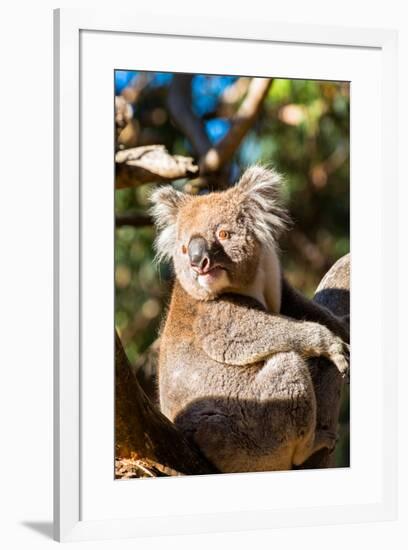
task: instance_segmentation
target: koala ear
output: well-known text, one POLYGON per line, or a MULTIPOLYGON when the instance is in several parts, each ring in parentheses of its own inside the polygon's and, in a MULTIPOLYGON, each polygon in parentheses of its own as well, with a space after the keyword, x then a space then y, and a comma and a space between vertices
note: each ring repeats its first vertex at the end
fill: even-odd
POLYGON ((150 201, 152 205, 150 212, 154 220, 158 233, 155 241, 156 257, 158 261, 166 259, 171 259, 173 252, 176 239, 176 227, 177 217, 180 206, 188 200, 189 196, 176 190, 171 186, 157 187, 150 196, 150 201))
POLYGON ((252 196, 259 201, 260 197, 270 201, 280 199, 280 190, 282 182, 282 178, 279 173, 273 169, 264 167, 259 165, 255 165, 246 169, 236 186, 241 192, 252 196))
POLYGON ((172 186, 168 185, 169 186, 160 187, 156 188, 151 194, 149 199, 153 206, 150 211, 154 219, 156 225, 158 229, 162 229, 176 222, 177 215, 179 207, 186 200, 187 195, 176 190, 172 186))
POLYGON ((286 210, 281 203, 281 192, 282 178, 279 173, 273 169, 255 165, 246 170, 235 187, 236 191, 240 194, 245 211, 249 214, 252 219, 253 225, 259 241, 274 244, 281 234, 290 224, 290 218, 286 210))

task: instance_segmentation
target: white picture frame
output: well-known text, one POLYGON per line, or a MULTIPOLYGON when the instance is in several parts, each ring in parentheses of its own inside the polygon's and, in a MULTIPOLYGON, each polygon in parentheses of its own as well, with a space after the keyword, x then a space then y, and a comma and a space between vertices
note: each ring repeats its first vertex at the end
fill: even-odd
MULTIPOLYGON (((310 525, 394 519, 397 511, 396 413, 396 303, 396 193, 397 179, 396 156, 396 63, 397 37, 394 31, 286 24, 260 19, 251 23, 234 15, 228 21, 210 17, 198 19, 150 15, 138 9, 130 13, 100 9, 92 11, 80 10, 55 10, 54 70, 55 96, 55 162, 54 169, 55 191, 54 366, 55 455, 54 460, 54 512, 55 538, 62 541, 133 537, 149 535, 227 531, 294 525, 310 525), (376 53, 373 67, 378 73, 374 93, 380 112, 372 113, 373 127, 368 114, 360 123, 367 126, 367 144, 372 138, 375 150, 368 153, 366 160, 374 156, 375 170, 367 164, 366 169, 370 182, 375 180, 370 217, 375 225, 376 216, 384 220, 377 229, 378 240, 367 246, 352 216, 352 250, 363 251, 353 258, 353 291, 364 283, 364 265, 371 254, 374 272, 371 289, 355 306, 357 311, 370 306, 369 299, 378 300, 378 307, 370 310, 381 352, 377 359, 378 367, 373 366, 373 402, 366 393, 364 400, 377 408, 374 419, 379 425, 366 427, 376 441, 373 471, 377 493, 365 501, 362 495, 356 493, 353 503, 346 503, 333 497, 327 505, 303 506, 289 502, 270 508, 265 504, 229 509, 225 501, 216 511, 204 497, 200 508, 192 501, 188 502, 188 512, 156 513, 154 507, 132 517, 116 516, 97 508, 90 514, 81 493, 88 484, 87 492, 94 491, 99 503, 116 498, 108 493, 101 476, 99 486, 88 482, 87 452, 99 444, 92 439, 88 421, 83 423, 87 400, 87 341, 83 337, 89 318, 86 303, 91 293, 87 289, 88 250, 92 235, 81 222, 87 214, 86 159, 80 154, 86 146, 83 130, 88 114, 84 114, 85 97, 80 96, 80 87, 89 58, 83 55, 84 40, 91 35, 109 43, 110 52, 114 50, 113 42, 124 37, 143 37, 151 44, 158 41, 194 40, 198 48, 213 41, 223 42, 229 48, 257 47, 259 51, 270 46, 303 49, 306 65, 306 53, 321 48, 326 52, 327 66, 309 74, 309 78, 323 78, 331 73, 331 57, 340 66, 344 51, 376 53)), ((258 487, 272 482, 277 491, 289 478, 281 478, 274 473, 242 475, 212 476, 222 480, 205 479, 211 491, 217 490, 216 483, 221 483, 232 495, 247 491, 249 485, 258 487)), ((107 250, 112 244, 112 256, 103 256, 102 263, 110 274, 96 291, 102 296, 111 283, 113 249, 112 220, 106 214, 112 205, 101 200, 101 213, 90 213, 97 224, 103 224, 107 250)), ((154 493, 154 500, 176 483, 203 489, 203 479, 193 477, 182 479, 131 482, 126 486, 132 491, 154 493)), ((352 176, 365 178, 364 164, 352 155, 360 150, 359 133, 351 139, 352 176)), ((307 485, 319 482, 320 471, 299 473, 296 483, 307 485)), ((113 179, 113 155, 107 159, 100 177, 113 179)), ((363 433, 365 418, 354 408, 354 422, 363 433)), ((343 473, 337 472, 328 482, 343 484, 343 473)), ((353 387, 362 388, 364 381, 362 374, 357 373, 353 387)), ((113 384, 113 362, 112 379, 100 384, 101 392, 109 392, 108 383, 113 384)), ((103 149, 108 157, 112 130, 103 149)), ((355 194, 355 204, 361 204, 365 193, 355 194)), ((107 301, 107 317, 112 314, 112 302, 107 301)), ((275 76, 288 76, 282 67, 275 76)), ((353 338, 358 330, 357 322, 352 332, 353 338)), ((92 72, 87 71, 88 84, 92 72)), ((96 409, 100 406, 94 395, 96 409)), ((99 473, 95 466, 95 480, 99 473)), ((106 459, 113 461, 111 453, 106 459)))

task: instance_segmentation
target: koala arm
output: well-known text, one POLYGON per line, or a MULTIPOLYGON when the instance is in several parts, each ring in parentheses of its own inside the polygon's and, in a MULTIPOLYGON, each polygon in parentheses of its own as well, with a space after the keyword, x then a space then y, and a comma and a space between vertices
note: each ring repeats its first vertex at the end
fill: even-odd
POLYGON ((342 374, 347 374, 348 368, 348 347, 339 337, 334 335, 328 328, 318 323, 294 320, 280 315, 269 314, 258 307, 249 306, 247 301, 223 297, 217 300, 201 303, 193 328, 197 343, 211 359, 224 364, 243 366, 256 363, 264 360, 276 353, 294 351, 305 357, 324 356, 331 360, 342 374))

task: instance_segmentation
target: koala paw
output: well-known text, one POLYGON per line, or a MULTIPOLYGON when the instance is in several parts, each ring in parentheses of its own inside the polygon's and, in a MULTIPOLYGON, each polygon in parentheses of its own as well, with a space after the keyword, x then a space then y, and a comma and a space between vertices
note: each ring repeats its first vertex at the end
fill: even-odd
POLYGON ((350 349, 349 345, 345 343, 339 338, 335 338, 334 342, 333 342, 329 348, 328 357, 336 366, 345 381, 349 383, 350 369, 350 349))

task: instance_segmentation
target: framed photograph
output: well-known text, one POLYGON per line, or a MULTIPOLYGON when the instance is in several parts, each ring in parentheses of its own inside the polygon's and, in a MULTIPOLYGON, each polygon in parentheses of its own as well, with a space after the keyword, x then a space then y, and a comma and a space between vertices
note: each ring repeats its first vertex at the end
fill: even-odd
POLYGON ((135 12, 60 10, 55 11, 55 465, 54 519, 56 540, 83 540, 386 520, 397 517, 396 410, 396 35, 393 31, 292 25, 269 21, 220 20, 152 16, 135 12))

